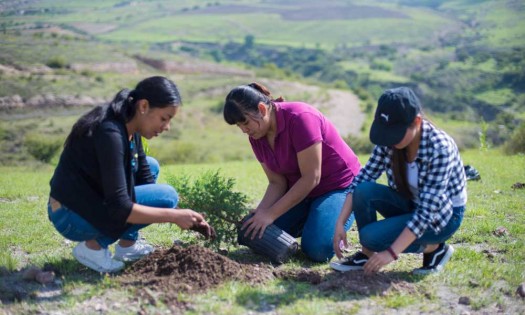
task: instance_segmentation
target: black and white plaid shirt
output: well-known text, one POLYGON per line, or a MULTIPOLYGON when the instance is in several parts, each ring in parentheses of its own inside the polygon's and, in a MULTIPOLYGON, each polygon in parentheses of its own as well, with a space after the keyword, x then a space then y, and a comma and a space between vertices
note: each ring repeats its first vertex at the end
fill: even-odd
MULTIPOLYGON (((423 119, 421 139, 416 160, 419 171, 418 185, 419 191, 419 201, 411 220, 407 222, 407 226, 419 239, 422 235, 429 226, 437 233, 447 224, 452 214, 452 205, 451 198, 462 193, 466 185, 466 179, 462 162, 456 145, 452 138, 423 119)), ((390 188, 396 189, 391 164, 391 160, 393 149, 383 146, 375 146, 371 156, 366 164, 353 181, 350 187, 350 194, 360 182, 375 182, 385 170, 390 188)))

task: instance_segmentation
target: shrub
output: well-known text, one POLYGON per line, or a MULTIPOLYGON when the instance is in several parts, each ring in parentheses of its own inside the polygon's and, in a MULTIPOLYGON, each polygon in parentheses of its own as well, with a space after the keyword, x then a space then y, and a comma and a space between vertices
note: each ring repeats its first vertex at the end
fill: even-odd
POLYGON ((364 137, 359 137, 351 135, 347 135, 347 136, 343 138, 344 140, 356 154, 369 154, 372 152, 374 145, 370 142, 368 138, 364 137))
POLYGON ((47 61, 46 65, 51 68, 58 69, 60 69, 68 67, 67 61, 66 61, 64 57, 59 56, 55 56, 47 61))
POLYGON ((504 152, 507 154, 516 154, 521 153, 525 154, 525 122, 522 122, 519 126, 514 132, 511 138, 505 143, 504 148, 504 152))
POLYGON ((36 134, 29 134, 25 136, 24 145, 27 149, 30 154, 36 159, 40 161, 48 164, 51 160, 59 150, 62 144, 62 140, 59 138, 53 136, 36 134))
POLYGON ((202 149, 196 144, 191 142, 181 141, 174 141, 167 145, 161 145, 152 143, 150 146, 151 151, 155 152, 156 158, 161 162, 165 164, 184 163, 196 163, 203 162, 206 158, 202 149))
POLYGON ((201 213, 205 214, 207 222, 214 227, 218 237, 213 241, 204 243, 204 245, 218 250, 222 245, 230 246, 237 243, 237 224, 248 211, 246 203, 248 199, 246 195, 232 190, 236 180, 229 178, 225 178, 221 176, 218 170, 216 171, 208 171, 192 182, 190 177, 186 175, 176 176, 167 175, 167 182, 174 187, 175 187, 179 194, 181 208, 189 208, 201 213))

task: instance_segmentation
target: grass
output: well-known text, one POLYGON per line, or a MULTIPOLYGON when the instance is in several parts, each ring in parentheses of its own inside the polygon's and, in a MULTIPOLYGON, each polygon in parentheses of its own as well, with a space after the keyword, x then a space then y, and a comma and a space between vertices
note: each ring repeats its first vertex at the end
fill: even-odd
MULTIPOLYGON (((250 12, 219 12, 199 13, 201 9, 206 9, 206 3, 191 1, 169 3, 162 1, 155 1, 136 3, 123 3, 119 1, 97 1, 87 6, 85 1, 43 1, 31 6, 40 9, 47 9, 47 12, 38 12, 21 16, 10 15, 8 21, 15 23, 64 24, 74 28, 78 22, 98 24, 102 26, 113 25, 117 28, 100 34, 95 29, 90 35, 102 40, 151 43, 179 40, 199 42, 236 41, 241 43, 247 34, 254 35, 259 43, 313 48, 319 45, 324 48, 331 48, 344 42, 350 46, 366 44, 378 45, 399 43, 414 44, 425 41, 433 36, 436 28, 446 30, 458 28, 458 22, 453 19, 423 8, 400 7, 379 2, 363 2, 358 5, 374 7, 383 13, 368 18, 340 19, 326 19, 325 4, 319 1, 312 1, 307 5, 312 5, 318 14, 309 19, 294 20, 286 18, 286 12, 299 8, 303 3, 297 1, 285 4, 256 1, 221 1, 218 7, 231 6, 244 6, 250 8, 250 12)), ((337 2, 339 8, 344 9, 347 3, 337 2)), ((359 6, 354 8, 359 11, 359 6)))
MULTIPOLYGON (((457 250, 444 273, 426 278, 411 277, 408 272, 421 263, 415 255, 403 255, 397 263, 387 267, 387 272, 396 272, 415 286, 417 294, 402 291, 390 293, 384 296, 377 295, 365 296, 345 292, 321 293, 313 285, 289 280, 275 280, 263 286, 250 286, 232 281, 203 294, 190 296, 181 294, 180 300, 193 303, 189 314, 216 313, 242 314, 249 311, 258 312, 276 311, 280 314, 323 314, 356 313, 373 303, 375 311, 386 312, 391 308, 399 311, 422 310, 435 311, 446 307, 446 301, 464 296, 471 297, 470 310, 489 310, 496 302, 509 312, 525 312, 525 303, 513 294, 518 285, 525 281, 525 216, 525 190, 511 189, 512 184, 525 181, 525 156, 505 156, 495 150, 482 151, 473 150, 462 153, 465 164, 470 164, 479 170, 483 180, 468 183, 469 199, 466 214, 461 228, 450 240, 457 250), (496 236, 494 231, 500 227, 507 229, 508 235, 496 236)), ((53 171, 53 166, 38 165, 31 167, 0 167, 0 267, 13 271, 32 265, 41 266, 52 264, 62 272, 63 293, 56 301, 30 300, 4 305, 6 311, 15 313, 38 309, 49 311, 73 308, 101 296, 106 296, 105 300, 125 304, 133 292, 120 287, 111 277, 100 276, 80 268, 71 255, 72 244, 58 235, 47 219, 46 206, 49 189, 48 183, 53 171)), ((208 170, 220 169, 221 175, 236 179, 236 189, 248 195, 254 204, 261 198, 267 181, 258 163, 253 160, 215 164, 169 165, 162 167, 160 182, 166 174, 196 176, 208 170)), ((144 230, 144 237, 157 246, 170 246, 174 239, 187 240, 191 237, 174 226, 155 224, 144 230)), ((283 268, 310 268, 324 270, 328 266, 311 264, 299 257, 286 264, 283 268)), ((350 231, 353 244, 357 242, 355 231, 350 231)), ((368 156, 360 156, 363 163, 368 156)))

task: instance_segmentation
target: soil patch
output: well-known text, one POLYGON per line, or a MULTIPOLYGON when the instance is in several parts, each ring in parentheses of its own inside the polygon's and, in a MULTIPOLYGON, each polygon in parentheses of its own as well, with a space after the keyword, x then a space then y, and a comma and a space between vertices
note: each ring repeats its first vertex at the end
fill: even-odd
POLYGON ((158 250, 128 267, 120 278, 123 284, 144 288, 139 290, 138 295, 149 300, 151 304, 155 304, 155 300, 159 298, 165 301, 176 301, 179 292, 193 293, 202 292, 228 281, 241 281, 253 284, 263 283, 273 278, 272 267, 268 265, 246 264, 239 263, 203 247, 193 245, 186 248, 176 245, 166 250, 158 250))
POLYGON ((274 273, 276 277, 288 280, 306 282, 316 286, 319 291, 343 291, 355 293, 361 295, 385 295, 391 292, 403 292, 407 294, 412 294, 417 293, 415 285, 399 278, 398 276, 387 273, 380 273, 372 275, 366 275, 361 271, 351 271, 343 273, 326 270, 324 271, 302 268, 302 269, 282 271, 276 270, 274 273))
POLYGON ((328 270, 320 270, 305 268, 286 270, 279 268, 274 268, 269 264, 240 263, 203 247, 193 245, 185 248, 174 244, 170 249, 159 250, 129 266, 119 278, 123 284, 135 286, 141 288, 147 288, 147 291, 139 292, 139 295, 146 295, 155 298, 163 298, 176 297, 179 292, 194 293, 200 293, 228 281, 240 281, 252 284, 261 284, 276 277, 287 280, 306 282, 316 286, 320 291, 343 290, 354 292, 361 295, 382 294, 392 289, 415 292, 415 287, 411 284, 390 273, 381 273, 369 276, 360 271, 341 273, 328 270))

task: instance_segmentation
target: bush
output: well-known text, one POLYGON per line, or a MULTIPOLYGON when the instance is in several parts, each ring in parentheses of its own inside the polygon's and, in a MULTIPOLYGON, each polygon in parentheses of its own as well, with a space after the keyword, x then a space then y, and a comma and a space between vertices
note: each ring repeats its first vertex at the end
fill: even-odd
POLYGON ((357 137, 352 135, 348 135, 342 139, 344 139, 344 140, 356 154, 370 154, 374 148, 374 144, 370 142, 368 138, 364 137, 357 137))
POLYGON ((27 149, 30 154, 36 159, 40 161, 48 164, 51 160, 59 150, 62 145, 62 139, 53 136, 36 134, 29 134, 25 136, 24 145, 27 149))
POLYGON ((67 62, 64 57, 57 56, 48 60, 46 64, 48 67, 56 69, 60 69, 67 68, 68 66, 67 62))
POLYGON ((218 171, 208 171, 192 182, 190 177, 186 175, 178 176, 167 176, 167 182, 178 190, 180 201, 179 206, 182 208, 188 208, 206 215, 206 219, 209 224, 214 227, 218 237, 213 241, 204 243, 204 245, 218 250, 222 244, 229 248, 233 244, 237 244, 237 224, 248 211, 247 204, 248 199, 245 194, 238 192, 232 190, 235 183, 235 179, 222 177, 218 171))
POLYGON ((525 122, 522 122, 519 126, 514 132, 511 138, 505 143, 504 148, 504 152, 507 154, 516 154, 520 153, 525 154, 525 122))
POLYGON ((156 144, 152 143, 150 146, 151 151, 155 152, 156 158, 161 162, 165 164, 186 163, 199 163, 204 161, 207 159, 204 155, 203 149, 196 144, 191 142, 181 141, 174 141, 167 145, 161 145, 157 143, 156 144))

